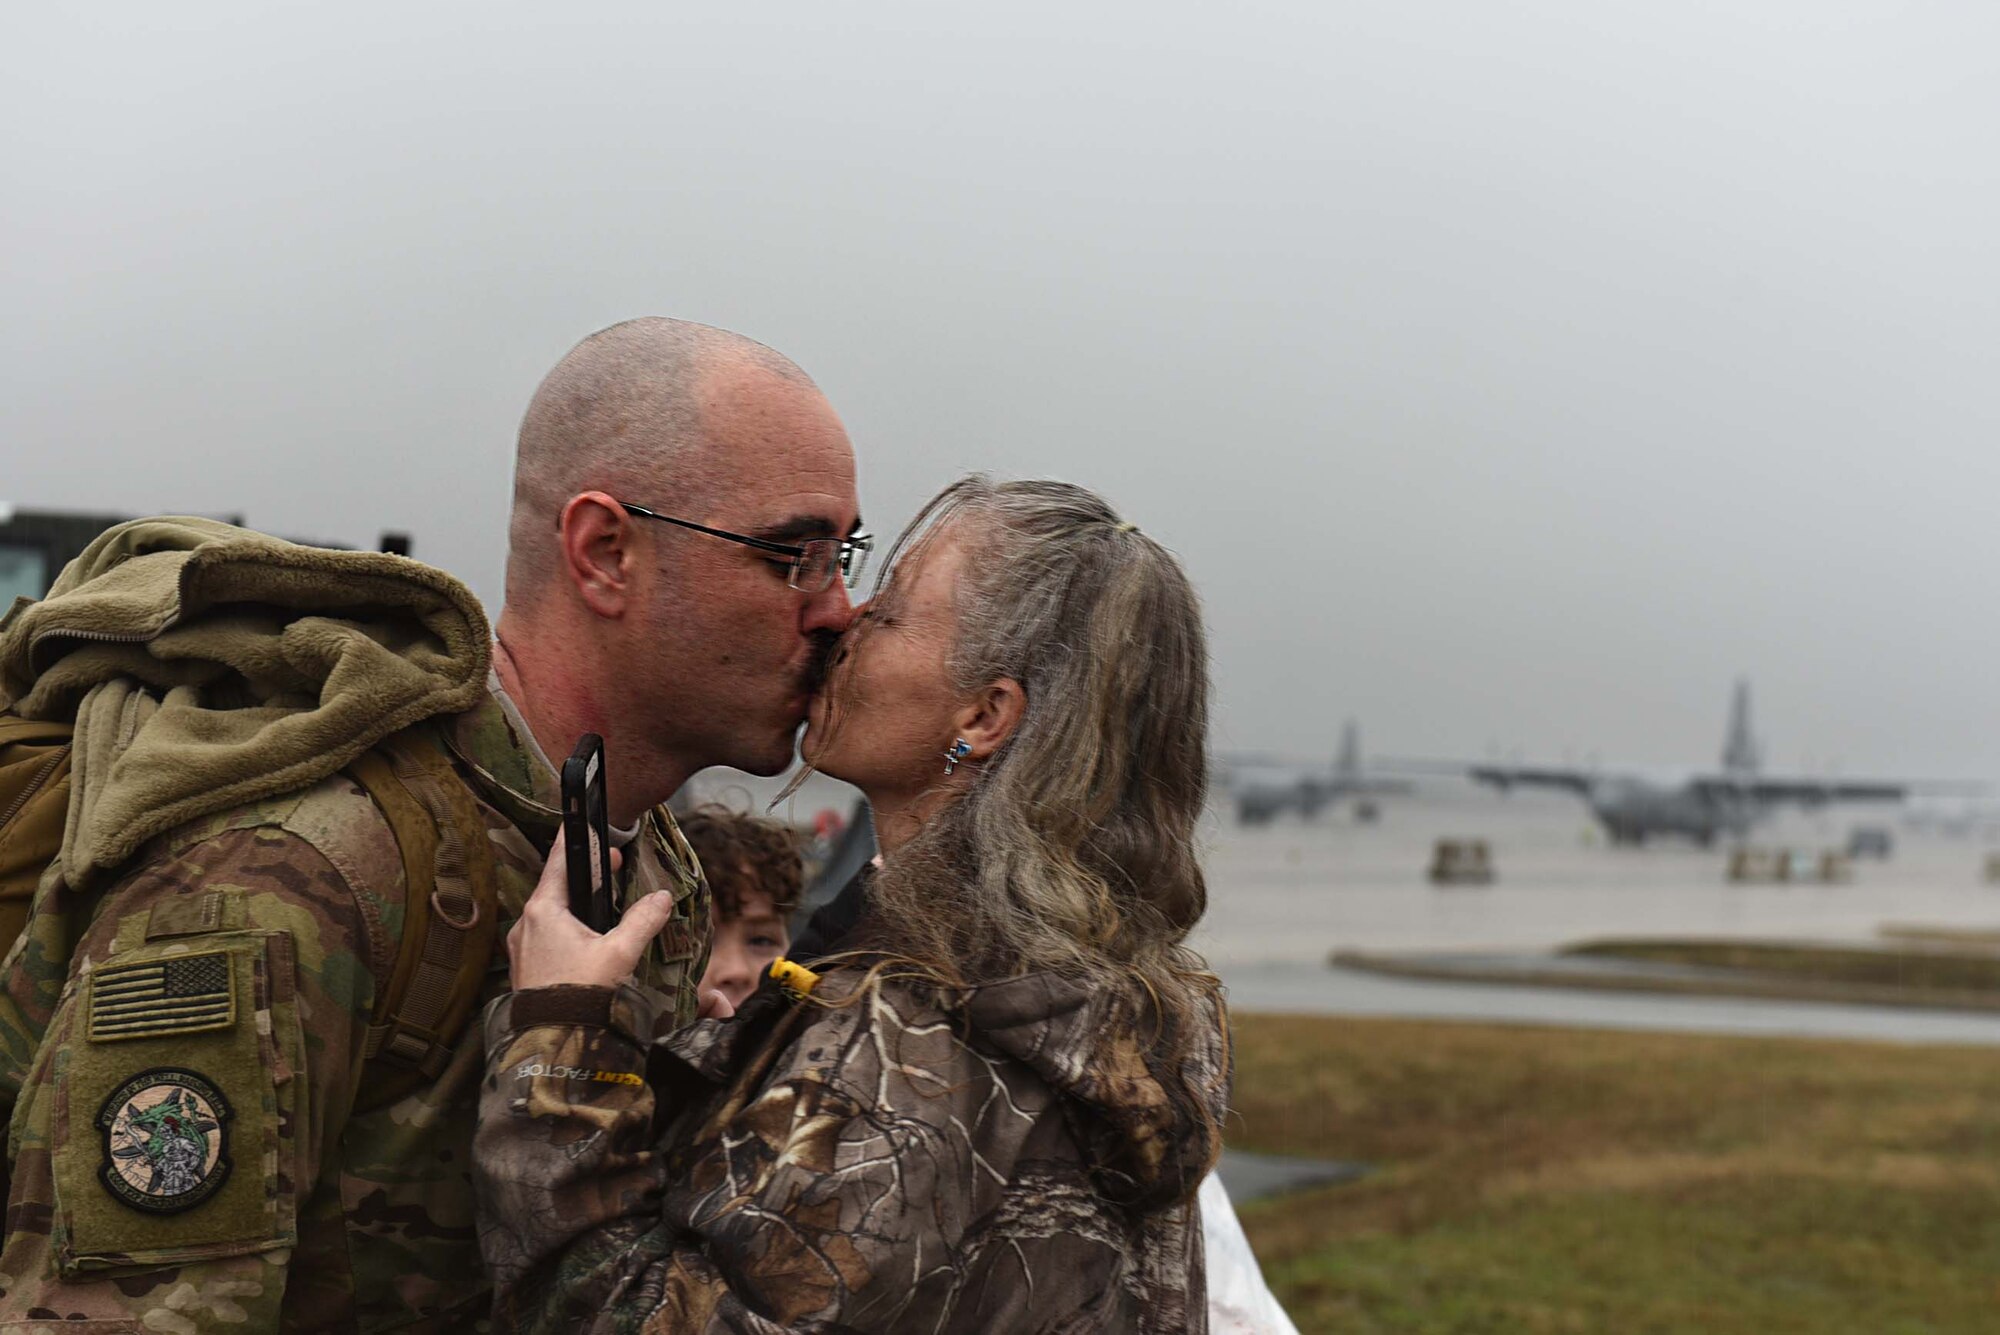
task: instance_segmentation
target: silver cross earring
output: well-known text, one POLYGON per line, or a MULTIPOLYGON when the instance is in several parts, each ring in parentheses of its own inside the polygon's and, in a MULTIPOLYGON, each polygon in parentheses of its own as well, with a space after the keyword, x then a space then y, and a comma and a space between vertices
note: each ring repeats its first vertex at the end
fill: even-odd
POLYGON ((957 738, 944 753, 946 763, 944 773, 948 776, 953 774, 958 764, 968 756, 971 750, 970 744, 964 738, 957 738))

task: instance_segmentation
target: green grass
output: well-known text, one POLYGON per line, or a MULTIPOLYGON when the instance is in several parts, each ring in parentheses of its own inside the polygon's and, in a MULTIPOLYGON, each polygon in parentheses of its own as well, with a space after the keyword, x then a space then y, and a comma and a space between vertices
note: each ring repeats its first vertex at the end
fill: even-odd
POLYGON ((1230 1143, 1250 1150, 1366 1160, 1380 1171, 1362 1182, 1244 1206, 1241 1215, 1273 1286, 1303 1331, 1458 1332, 1982 1332, 2000 1330, 2000 1051, 1369 1020, 1238 1016, 1236 1108, 1230 1143))
POLYGON ((1659 940, 1635 939, 1592 941, 1565 947, 1561 953, 1733 969, 1781 978, 1947 992, 2000 992, 2000 956, 1989 948, 1970 951, 1915 947, 1855 948, 1728 940, 1659 940))

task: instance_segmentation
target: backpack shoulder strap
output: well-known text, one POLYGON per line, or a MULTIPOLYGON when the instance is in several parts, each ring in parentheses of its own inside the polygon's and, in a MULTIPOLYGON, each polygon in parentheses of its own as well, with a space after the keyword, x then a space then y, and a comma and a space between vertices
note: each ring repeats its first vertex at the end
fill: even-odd
POLYGON ((440 746, 417 729, 394 736, 350 764, 347 771, 362 785, 390 825, 401 853, 406 890, 401 941, 387 984, 377 996, 364 1046, 369 1072, 355 1107, 362 1112, 388 1105, 444 1071, 480 998, 497 934, 497 871, 481 812, 440 746))
POLYGON ((44 871, 60 850, 67 814, 71 764, 70 723, 26 719, 7 711, 0 711, 0 956, 4 956, 26 926, 33 895, 44 871))

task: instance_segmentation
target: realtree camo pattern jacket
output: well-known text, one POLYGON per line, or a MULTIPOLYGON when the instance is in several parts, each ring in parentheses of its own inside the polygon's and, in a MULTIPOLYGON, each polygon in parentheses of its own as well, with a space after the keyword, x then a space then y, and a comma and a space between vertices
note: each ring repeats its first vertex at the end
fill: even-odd
POLYGON ((649 1044, 654 1020, 634 989, 543 988, 501 999, 487 1015, 488 1065, 475 1153, 483 1249, 496 1283, 496 1322, 504 1329, 537 1332, 1140 1332, 1178 1335, 1206 1329, 1201 1230, 1191 1197, 1217 1156, 1228 1074, 1219 1015, 1193 1071, 1199 1107, 1150 1058, 1148 1029, 1121 1000, 1042 974, 980 989, 947 1010, 901 984, 830 973, 807 1003, 791 1002, 768 981, 733 1021, 704 1021, 649 1044))
MULTIPOLYGON (((359 1114, 381 1072, 363 1059, 373 999, 398 955, 404 875, 395 836, 362 788, 339 774, 309 789, 191 824, 154 841, 106 893, 72 958, 25 939, 0 996, 0 1043, 30 1076, 12 1113, 5 1250, 0 1253, 0 1331, 108 1335, 126 1332, 468 1330, 485 1328, 490 1294, 478 1257, 469 1166, 483 1052, 475 1020, 440 1076, 389 1105, 359 1114)), ((498 694, 445 723, 444 736, 474 794, 499 867, 502 936, 532 888, 557 825, 557 783, 498 694)), ((668 817, 649 817, 625 876, 633 894, 668 888, 683 900, 680 945, 652 976, 689 1018, 707 944, 706 893, 668 817)), ((486 992, 504 989, 507 961, 496 953, 486 992)))

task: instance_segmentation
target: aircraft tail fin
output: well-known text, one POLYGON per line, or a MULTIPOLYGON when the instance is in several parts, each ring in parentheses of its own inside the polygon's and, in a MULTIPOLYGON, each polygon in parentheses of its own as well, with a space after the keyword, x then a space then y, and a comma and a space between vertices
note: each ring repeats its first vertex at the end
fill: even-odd
POLYGON ((1758 771, 1761 759, 1758 746, 1751 728, 1750 688, 1746 679, 1739 679, 1735 684, 1729 716, 1728 727, 1721 759, 1723 771, 1731 776, 1752 776, 1758 771))
POLYGON ((1344 723, 1338 752, 1335 759, 1334 770, 1336 776, 1345 779, 1359 778, 1361 768, 1361 758, 1358 725, 1351 719, 1344 723))

